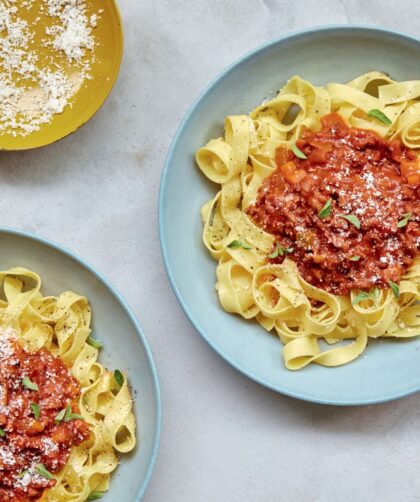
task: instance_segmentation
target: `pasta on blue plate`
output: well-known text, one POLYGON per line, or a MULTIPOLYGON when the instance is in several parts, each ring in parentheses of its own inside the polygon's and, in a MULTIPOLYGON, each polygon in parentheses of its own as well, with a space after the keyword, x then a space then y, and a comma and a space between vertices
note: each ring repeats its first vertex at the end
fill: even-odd
POLYGON ((206 177, 220 186, 219 192, 202 207, 203 243, 217 263, 217 290, 221 305, 227 312, 258 321, 267 331, 275 331, 284 345, 283 355, 286 367, 296 371, 311 363, 329 366, 346 364, 359 356, 365 349, 369 338, 408 338, 420 335, 420 214, 419 201, 420 169, 420 81, 396 82, 384 73, 374 71, 363 75, 346 84, 332 83, 320 88, 297 76, 288 81, 275 98, 260 105, 248 115, 228 116, 225 121, 224 136, 211 140, 196 152, 197 164, 206 177), (346 190, 357 199, 340 170, 339 154, 330 146, 341 141, 348 154, 363 154, 372 164, 373 177, 354 161, 349 173, 365 183, 363 189, 383 200, 394 188, 378 187, 385 179, 379 167, 387 163, 396 170, 388 179, 397 192, 406 194, 404 202, 410 210, 385 223, 389 243, 398 242, 402 249, 410 249, 411 256, 399 256, 397 250, 390 259, 375 257, 375 244, 366 249, 366 257, 349 249, 338 239, 324 243, 324 247, 347 255, 345 269, 338 263, 337 270, 349 284, 368 284, 353 278, 363 276, 364 263, 374 264, 381 275, 371 277, 368 286, 347 289, 321 281, 329 272, 315 255, 311 243, 302 245, 297 228, 297 207, 305 207, 314 226, 308 230, 329 238, 338 227, 357 244, 373 238, 368 215, 353 205, 353 214, 344 213, 346 190), (333 160, 345 188, 331 185, 331 196, 315 196, 323 191, 313 186, 305 192, 305 185, 312 176, 324 173, 333 160), (294 196, 296 201, 287 215, 285 207, 294 196), (277 233, 266 230, 276 226, 284 230, 277 233), (281 209, 281 219, 269 203, 281 209), (328 129, 329 139, 321 134, 328 129), (393 268, 391 258, 399 265, 393 268), (312 269, 306 264, 310 258, 312 269))
POLYGON ((126 377, 120 371, 108 372, 98 361, 100 342, 91 337, 91 310, 87 298, 68 290, 57 296, 44 296, 41 292, 41 279, 35 272, 19 267, 0 272, 2 296, 0 300, 0 450, 0 495, 8 496, 12 492, 13 500, 40 500, 36 492, 42 493, 42 500, 54 502, 70 501, 79 502, 100 497, 108 490, 111 473, 118 467, 119 455, 132 451, 136 444, 136 424, 132 409, 133 403, 126 377), (26 377, 20 390, 20 380, 14 382, 15 356, 23 353, 21 366, 30 355, 41 369, 29 368, 25 371, 33 371, 39 381, 26 377), (67 434, 77 432, 76 427, 86 434, 67 452, 67 434), (7 398, 7 393, 15 390, 20 392, 18 406, 15 401, 7 398), (70 392, 77 397, 76 403, 64 398, 64 407, 60 400, 70 392), (68 454, 68 459, 59 471, 53 467, 68 454), (42 457, 48 459, 52 455, 50 471, 41 461, 42 457), (20 413, 19 421, 8 419, 14 413, 20 413), (8 364, 12 371, 3 376, 2 372, 8 364), (2 457, 11 460, 2 464, 2 457), (64 409, 57 414, 55 407, 64 409), (64 386, 63 380, 68 383, 69 389, 64 386), (49 368, 56 368, 54 375, 49 368), (20 463, 26 467, 19 470, 20 463), (28 423, 32 429, 28 432, 28 423))

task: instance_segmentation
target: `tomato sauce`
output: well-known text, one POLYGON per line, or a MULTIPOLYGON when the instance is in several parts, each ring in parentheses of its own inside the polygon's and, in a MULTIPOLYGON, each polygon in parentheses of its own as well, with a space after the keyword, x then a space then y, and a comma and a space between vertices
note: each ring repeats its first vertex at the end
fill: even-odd
POLYGON ((295 261, 303 278, 313 285, 337 295, 344 295, 357 288, 368 290, 374 287, 389 287, 389 280, 398 283, 420 250, 420 161, 415 152, 405 147, 399 140, 387 141, 373 131, 349 127, 338 114, 330 114, 322 118, 322 129, 318 132, 304 130, 296 145, 306 158, 299 158, 291 151, 280 146, 276 155, 277 170, 263 182, 255 203, 246 211, 257 225, 275 236, 280 252, 270 262, 279 263, 287 256, 295 261))
POLYGON ((71 447, 80 444, 88 438, 90 433, 88 424, 77 417, 77 399, 80 394, 80 385, 61 360, 43 349, 35 353, 29 353, 22 348, 14 336, 13 329, 0 330, 0 502, 20 502, 40 499, 45 490, 54 486, 56 482, 52 476, 65 466, 68 460, 71 447))

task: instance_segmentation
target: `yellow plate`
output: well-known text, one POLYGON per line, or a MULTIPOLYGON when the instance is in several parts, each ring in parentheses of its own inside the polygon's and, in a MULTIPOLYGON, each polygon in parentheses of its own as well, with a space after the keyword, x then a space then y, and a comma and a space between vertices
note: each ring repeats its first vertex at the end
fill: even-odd
MULTIPOLYGON (((114 0, 86 0, 87 12, 89 16, 102 9, 97 25, 92 31, 97 44, 94 50, 95 59, 92 63, 90 72, 92 79, 85 81, 77 92, 71 99, 71 106, 67 106, 61 114, 55 115, 49 123, 41 125, 39 130, 24 137, 20 136, 15 137, 7 132, 0 132, 0 150, 20 150, 41 147, 59 140, 75 131, 90 119, 100 108, 108 96, 118 76, 123 50, 123 33, 120 12, 114 0)), ((45 27, 44 23, 51 24, 50 20, 41 18, 47 16, 24 7, 18 7, 19 16, 29 23, 33 22, 36 16, 40 14, 41 20, 34 25, 35 41, 40 43, 36 50, 41 53, 41 57, 47 57, 53 53, 52 49, 42 46, 40 42, 45 35, 45 27)))

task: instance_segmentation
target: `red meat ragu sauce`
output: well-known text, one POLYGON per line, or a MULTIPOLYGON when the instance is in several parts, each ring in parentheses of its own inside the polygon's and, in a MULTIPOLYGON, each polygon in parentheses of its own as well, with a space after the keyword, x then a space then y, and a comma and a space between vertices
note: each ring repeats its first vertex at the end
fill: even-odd
POLYGON ((369 290, 374 287, 389 287, 389 280, 398 284, 420 250, 420 161, 414 151, 407 148, 398 140, 388 141, 372 131, 349 127, 337 113, 322 117, 322 129, 318 132, 305 130, 296 144, 308 159, 299 159, 290 151, 281 146, 276 153, 277 170, 262 183, 256 203, 247 209, 248 214, 258 226, 274 236, 283 254, 269 261, 280 264, 287 256, 296 262, 303 278, 311 284, 337 295, 344 295, 355 289, 369 290), (344 215, 354 215, 360 223, 360 228, 345 219, 344 215), (330 214, 322 218, 319 214, 326 204, 331 204, 330 214))
POLYGON ((73 414, 77 414, 77 399, 80 394, 80 385, 61 360, 43 349, 35 353, 26 352, 11 334, 11 330, 0 330, 0 502, 18 502, 39 500, 46 489, 53 487, 57 481, 48 478, 48 473, 53 475, 65 466, 68 460, 71 447, 80 444, 89 437, 89 425, 80 419, 73 419, 73 414), (72 414, 68 413, 66 419, 57 420, 57 416, 63 415, 62 410, 67 410, 70 405, 72 414), (38 390, 27 389, 28 381, 36 385, 38 390), (42 474, 42 466, 48 471, 46 476, 42 474), (39 417, 37 418, 37 407, 39 407, 39 417))

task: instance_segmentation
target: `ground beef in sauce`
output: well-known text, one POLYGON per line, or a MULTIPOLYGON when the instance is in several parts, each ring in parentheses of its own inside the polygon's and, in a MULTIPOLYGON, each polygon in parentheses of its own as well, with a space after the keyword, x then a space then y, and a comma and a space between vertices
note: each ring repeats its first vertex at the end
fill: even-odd
POLYGON ((45 490, 55 485, 55 480, 44 476, 38 471, 41 463, 50 474, 56 473, 67 463, 71 447, 80 444, 88 438, 90 433, 88 424, 79 419, 57 420, 57 415, 68 408, 72 413, 77 414, 77 399, 80 394, 80 385, 62 361, 44 349, 32 354, 23 350, 10 329, 0 329, 0 502, 18 502, 39 500, 45 490), (38 390, 27 388, 23 382, 26 376, 26 385, 30 382, 36 385, 38 390), (39 407, 39 418, 34 410, 34 404, 39 407))
MULTIPOLYGON (((303 278, 313 285, 335 294, 344 295, 357 288, 368 290, 374 287, 388 287, 388 281, 399 282, 420 249, 420 161, 414 151, 407 148, 398 140, 388 141, 372 131, 349 127, 337 113, 322 117, 322 129, 318 132, 305 130, 296 144, 308 159, 300 159, 283 147, 278 148, 276 158, 277 170, 262 183, 256 203, 247 209, 247 213, 259 227, 274 235, 278 244, 293 251, 287 255, 296 262, 303 278), (341 216, 354 214, 360 222, 360 230, 341 216), (320 219, 319 212, 329 200, 331 204, 331 214, 320 219), (408 213, 411 217, 405 226, 397 226, 408 213)), ((285 259, 281 255, 270 262, 279 263, 285 259)))

